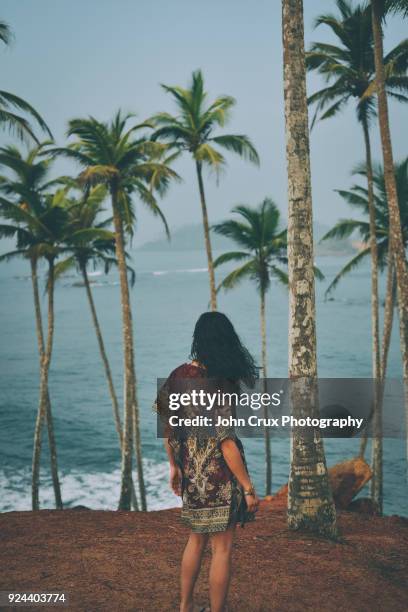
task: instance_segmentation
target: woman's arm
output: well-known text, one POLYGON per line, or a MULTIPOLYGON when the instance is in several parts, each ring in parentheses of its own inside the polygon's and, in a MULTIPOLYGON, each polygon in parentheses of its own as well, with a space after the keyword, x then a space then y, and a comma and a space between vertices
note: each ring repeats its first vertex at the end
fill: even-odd
POLYGON ((173 491, 177 496, 181 496, 181 490, 182 474, 181 470, 177 464, 174 455, 173 450, 169 442, 168 438, 164 438, 164 443, 170 466, 170 486, 173 491))
POLYGON ((168 407, 169 385, 169 378, 166 382, 160 389, 155 403, 155 411, 159 414, 164 430, 163 434, 164 436, 164 444, 170 466, 170 487, 176 495, 181 496, 182 473, 176 462, 173 450, 169 442, 170 428, 168 422, 168 407))
POLYGON ((221 450, 225 460, 229 468, 245 491, 254 491, 251 495, 246 494, 245 497, 248 509, 248 510, 252 512, 257 510, 259 504, 259 500, 255 492, 240 452, 234 440, 230 438, 227 438, 221 442, 221 450))

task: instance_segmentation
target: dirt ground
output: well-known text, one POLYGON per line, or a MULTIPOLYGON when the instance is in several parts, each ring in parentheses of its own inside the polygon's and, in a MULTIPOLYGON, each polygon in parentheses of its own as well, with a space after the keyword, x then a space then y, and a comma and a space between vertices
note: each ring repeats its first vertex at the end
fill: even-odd
MULTIPOLYGON (((35 606, 23 609, 63 609, 87 611, 176 611, 178 607, 178 576, 180 559, 187 531, 178 521, 179 509, 142 513, 79 510, 49 511, 13 512, 0 514, 0 590, 51 592, 66 592, 70 603, 63 608, 35 606)), ((238 530, 234 551, 234 573, 230 590, 229 611, 340 612, 395 612, 407 610, 408 594, 408 520, 397 517, 380 518, 345 512, 339 513, 339 523, 344 543, 335 543, 287 530, 284 511, 264 508, 259 512, 256 522, 238 530)), ((208 604, 207 576, 210 554, 207 550, 197 590, 196 605, 208 604)))

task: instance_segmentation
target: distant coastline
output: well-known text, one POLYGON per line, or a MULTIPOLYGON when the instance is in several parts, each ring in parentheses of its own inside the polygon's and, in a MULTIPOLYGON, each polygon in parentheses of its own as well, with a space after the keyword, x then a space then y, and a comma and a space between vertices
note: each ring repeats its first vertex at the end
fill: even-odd
MULTIPOLYGON (((158 252, 175 251, 192 251, 205 250, 202 224, 189 224, 177 228, 171 232, 171 236, 170 241, 165 238, 158 238, 147 242, 139 246, 136 250, 140 251, 158 252)), ((358 252, 357 244, 351 239, 333 240, 329 240, 322 243, 318 243, 324 235, 330 228, 327 226, 316 223, 314 225, 315 249, 315 255, 320 256, 330 255, 339 256, 352 255, 358 252)), ((212 233, 211 237, 213 250, 218 251, 231 250, 233 246, 233 242, 225 237, 212 233)))

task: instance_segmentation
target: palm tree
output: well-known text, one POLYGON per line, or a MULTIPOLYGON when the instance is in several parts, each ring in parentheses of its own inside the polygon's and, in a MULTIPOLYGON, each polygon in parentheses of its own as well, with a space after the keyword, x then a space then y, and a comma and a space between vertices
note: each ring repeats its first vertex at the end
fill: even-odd
MULTIPOLYGON (((48 381, 52 355, 54 332, 54 296, 55 280, 54 276, 55 262, 60 252, 59 245, 63 234, 66 217, 64 209, 60 204, 65 195, 62 189, 54 194, 45 194, 42 219, 47 235, 42 247, 42 256, 46 259, 48 266, 47 293, 48 299, 47 324, 47 333, 41 365, 39 410, 35 430, 35 437, 40 438, 40 434, 44 412, 47 408, 48 400, 48 381)), ((38 486, 40 451, 40 447, 34 446, 33 461, 33 496, 32 503, 34 508, 39 505, 38 492, 38 486)))
MULTIPOLYGON (((381 356, 381 380, 385 382, 388 356, 392 329, 395 300, 395 270, 391 253, 390 234, 389 228, 390 224, 384 170, 380 165, 376 165, 373 170, 374 196, 375 205, 378 260, 379 271, 384 270, 387 266, 387 276, 382 347, 381 356)), ((399 207, 403 236, 404 252, 408 245, 408 157, 400 163, 395 165, 395 175, 399 207)), ((380 513, 382 512, 383 498, 382 473, 382 437, 377 435, 373 437, 372 454, 373 471, 372 488, 372 497, 380 513)), ((343 238, 352 235, 356 230, 364 243, 368 243, 370 230, 369 225, 366 221, 350 219, 342 219, 321 239, 343 238)), ((351 205, 359 209, 364 215, 368 215, 368 190, 359 185, 353 185, 350 190, 339 190, 339 194, 351 205)), ((336 276, 327 289, 326 294, 334 290, 342 278, 348 274, 366 258, 370 251, 369 247, 365 247, 348 262, 336 276)), ((368 436, 364 436, 361 441, 360 456, 364 455, 368 436)), ((355 171, 366 178, 366 167, 362 165, 355 171)), ((382 397, 379 396, 378 410, 381 414, 382 397)), ((379 392, 382 393, 382 385, 379 392)))
POLYGON ((40 357, 40 379, 39 402, 35 426, 32 468, 32 509, 39 510, 39 479, 43 421, 47 418, 52 472, 57 508, 62 509, 62 503, 58 478, 56 450, 48 388, 48 381, 52 355, 54 331, 54 273, 55 261, 59 253, 58 245, 65 222, 65 212, 60 204, 63 195, 58 191, 54 194, 46 194, 33 205, 33 200, 30 201, 31 207, 26 202, 17 204, 1 198, 1 213, 3 217, 15 223, 15 225, 2 226, 2 234, 10 237, 14 235, 17 239, 17 250, 2 255, 1 259, 6 261, 16 257, 24 257, 35 263, 35 269, 32 268, 32 274, 36 314, 36 318, 41 317, 39 308, 38 285, 36 270, 37 262, 39 257, 44 258, 48 264, 47 283, 47 333, 45 339, 40 328, 41 318, 37 323, 37 328, 40 357))
MULTIPOLYGON (((383 167, 379 164, 374 164, 373 169, 374 199, 375 206, 378 259, 379 270, 383 271, 389 264, 388 255, 390 247, 389 232, 389 213, 386 192, 385 178, 383 167)), ((400 217, 402 225, 404 250, 408 248, 408 157, 395 165, 395 178, 396 182, 400 217)), ((363 244, 368 245, 370 228, 368 221, 352 219, 341 219, 321 239, 321 241, 335 238, 342 239, 350 236, 357 231, 363 244)), ((368 189, 358 184, 354 184, 349 190, 336 190, 346 202, 361 212, 364 216, 368 216, 368 189)), ((343 278, 363 262, 370 253, 369 247, 364 247, 345 265, 335 277, 326 290, 326 296, 332 292, 343 278)), ((366 178, 367 172, 364 164, 360 164, 353 172, 366 178)))
MULTIPOLYGON (((51 248, 55 224, 60 217, 59 209, 49 211, 44 199, 46 191, 51 185, 47 180, 50 163, 49 159, 38 160, 38 156, 47 142, 28 151, 27 157, 23 157, 17 148, 9 146, 0 149, 0 161, 11 173, 11 177, 0 177, 0 191, 16 200, 16 203, 0 197, 0 213, 8 223, 0 224, 0 236, 14 238, 17 242, 17 249, 0 257, 0 262, 21 257, 30 261, 38 348, 41 373, 47 360, 42 320, 38 281, 38 261, 46 256, 51 248)), ((40 401, 35 428, 33 455, 32 490, 33 509, 38 509, 39 505, 38 490, 43 421, 46 419, 50 454, 50 462, 56 507, 62 509, 62 500, 58 472, 56 443, 48 387, 47 374, 42 390, 43 397, 40 401)), ((52 308, 52 296, 49 296, 49 307, 52 308)))
POLYGON ((92 117, 84 119, 74 119, 69 122, 68 136, 76 136, 75 142, 66 148, 53 148, 52 154, 65 156, 74 160, 82 166, 80 179, 86 188, 96 184, 105 184, 109 190, 112 208, 115 237, 115 249, 120 279, 125 372, 124 377, 124 409, 121 488, 119 504, 120 509, 129 510, 131 505, 132 475, 132 441, 134 440, 137 463, 140 497, 142 510, 146 510, 146 499, 142 461, 142 453, 139 423, 139 410, 137 400, 132 317, 125 247, 125 233, 132 235, 135 221, 135 213, 132 196, 135 192, 144 204, 164 221, 167 231, 167 225, 153 193, 155 189, 160 193, 164 192, 172 178, 178 177, 168 164, 171 159, 162 159, 167 147, 158 143, 149 142, 145 137, 135 138, 136 131, 150 126, 147 124, 133 124, 129 129, 128 122, 132 115, 123 115, 119 111, 110 123, 101 122, 92 117))
MULTIPOLYGON (((244 205, 233 207, 232 212, 240 216, 239 220, 228 220, 213 226, 213 230, 218 234, 231 238, 235 242, 244 250, 227 252, 218 257, 214 263, 214 268, 228 262, 234 261, 245 262, 227 275, 218 287, 217 291, 222 288, 226 290, 232 289, 244 279, 249 278, 256 283, 260 296, 260 313, 263 379, 267 379, 267 349, 265 307, 266 294, 270 286, 272 278, 276 278, 280 283, 287 285, 287 274, 278 264, 287 263, 286 250, 286 229, 280 229, 280 214, 278 209, 271 199, 265 198, 258 208, 254 209, 244 205)), ((272 467, 269 429, 265 426, 264 431, 265 441, 266 495, 271 495, 272 487, 272 467)), ((267 418, 267 407, 263 408, 267 418)))
MULTIPOLYGON (((327 25, 337 38, 340 44, 313 43, 307 57, 307 66, 309 70, 316 70, 331 84, 309 97, 309 104, 316 104, 315 120, 321 111, 320 119, 324 119, 337 115, 351 99, 355 101, 357 118, 362 127, 366 157, 367 196, 370 232, 369 239, 371 259, 371 304, 373 375, 374 380, 380 380, 381 376, 378 299, 378 262, 373 185, 372 157, 369 127, 371 118, 375 112, 374 93, 367 95, 375 79, 374 53, 370 11, 362 4, 353 7, 352 3, 345 0, 335 0, 341 18, 329 14, 319 16, 316 20, 316 26, 327 25)), ((408 91, 408 83, 406 79, 404 65, 408 58, 408 47, 405 41, 392 50, 384 59, 387 70, 386 88, 388 93, 403 101, 408 100, 401 92, 408 91)))
MULTIPOLYGON (((38 140, 34 133, 31 125, 28 120, 12 111, 15 109, 31 116, 36 122, 42 131, 46 133, 52 138, 51 132, 45 122, 39 114, 31 105, 21 98, 11 93, 0 90, 0 128, 4 130, 8 130, 16 135, 21 140, 25 140, 29 137, 38 143, 38 140)), ((0 41, 6 45, 10 44, 12 37, 11 30, 6 22, 0 20, 0 41)))
MULTIPOLYGON (((373 88, 377 93, 379 126, 381 139, 385 181, 389 211, 390 239, 390 244, 395 266, 398 302, 400 330, 400 338, 405 388, 405 403, 408 407, 408 273, 406 256, 403 239, 401 218, 399 212, 397 188, 395 179, 386 87, 387 71, 384 55, 382 34, 382 21, 387 11, 400 11, 406 16, 408 12, 408 5, 407 0, 371 0, 372 28, 373 32, 376 79, 373 88)), ((378 414, 374 424, 377 431, 376 442, 381 438, 381 427, 380 416, 378 414)), ((402 68, 407 68, 406 57, 402 64, 402 68)), ((377 491, 378 499, 382 496, 381 492, 377 491)), ((408 48, 408 41, 404 42, 408 48)), ((398 63, 398 57, 394 61, 398 63)))
POLYGON ((205 194, 203 176, 203 167, 207 166, 218 174, 225 164, 225 158, 217 147, 221 147, 259 165, 259 157, 254 147, 248 137, 244 135, 214 135, 216 127, 224 127, 228 121, 231 109, 235 104, 234 98, 225 95, 217 97, 212 103, 207 103, 207 94, 205 90, 202 72, 198 71, 193 72, 190 87, 187 89, 176 86, 171 86, 162 85, 163 89, 172 95, 180 114, 175 116, 168 113, 158 113, 151 120, 159 127, 152 135, 153 140, 161 139, 170 144, 180 151, 187 151, 192 155, 195 165, 199 190, 210 285, 210 302, 212 310, 216 310, 216 289, 207 205, 205 194))
MULTIPOLYGON (((122 427, 117 396, 115 389, 110 365, 106 350, 93 296, 88 274, 88 268, 91 263, 94 267, 102 263, 107 274, 112 265, 118 265, 114 256, 115 244, 114 234, 105 229, 111 224, 111 218, 100 221, 96 219, 103 211, 102 206, 107 194, 105 185, 99 185, 90 189, 86 196, 76 200, 71 196, 68 201, 68 212, 69 216, 64 233, 64 245, 70 254, 66 259, 59 262, 55 268, 55 278, 59 278, 69 270, 75 268, 79 270, 82 276, 91 313, 92 320, 104 369, 112 404, 114 420, 119 440, 120 447, 122 451, 122 427)), ((77 181, 65 178, 62 182, 76 189, 82 189, 77 181)), ((134 509, 138 509, 137 496, 132 482, 132 505, 134 509)), ((135 275, 132 269, 128 268, 131 275, 131 282, 133 287, 135 275)))
MULTIPOLYGON (((292 403, 295 416, 313 415, 316 396, 315 382, 317 378, 314 272, 312 209, 309 139, 304 40, 303 9, 302 0, 282 0, 283 60, 287 167, 289 204, 288 213, 288 262, 290 299, 289 304, 289 377, 292 383, 292 403)), ((310 529, 330 537, 336 536, 336 513, 330 488, 322 439, 317 431, 312 437, 306 434, 299 428, 292 431, 291 452, 291 464, 288 495, 288 524, 291 529, 310 529)))

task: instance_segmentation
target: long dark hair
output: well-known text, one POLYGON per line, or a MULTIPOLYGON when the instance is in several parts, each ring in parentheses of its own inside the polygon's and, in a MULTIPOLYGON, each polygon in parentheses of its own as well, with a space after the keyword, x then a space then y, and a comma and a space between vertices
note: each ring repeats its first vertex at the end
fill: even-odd
POLYGON ((210 378, 228 379, 237 383, 241 381, 248 386, 253 386, 258 374, 258 369, 253 358, 241 341, 228 317, 221 312, 205 312, 199 318, 195 326, 191 351, 191 357, 205 367, 210 378))

